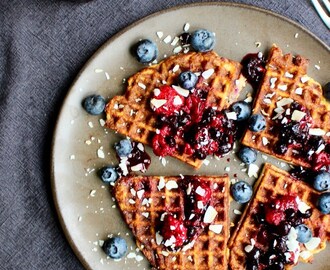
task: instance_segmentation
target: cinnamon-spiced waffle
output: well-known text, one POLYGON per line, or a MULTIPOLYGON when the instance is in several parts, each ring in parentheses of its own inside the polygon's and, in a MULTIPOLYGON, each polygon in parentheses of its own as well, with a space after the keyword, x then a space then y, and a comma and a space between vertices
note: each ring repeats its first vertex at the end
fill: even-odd
POLYGON ((297 263, 298 259, 309 263, 313 258, 313 254, 325 249, 326 241, 330 240, 330 216, 323 214, 317 209, 316 204, 320 193, 314 190, 303 182, 294 178, 288 173, 270 164, 266 164, 259 179, 254 186, 255 192, 254 196, 246 208, 229 242, 230 255, 229 264, 231 270, 270 269, 290 269, 297 263), (299 222, 308 226, 312 233, 312 239, 308 242, 304 244, 296 242, 297 236, 293 229, 299 222))
POLYGON ((154 268, 159 269, 177 269, 186 270, 227 269, 227 242, 229 235, 229 219, 228 215, 229 199, 229 178, 225 176, 183 176, 167 177, 155 176, 127 176, 119 179, 114 188, 114 194, 125 221, 131 229, 139 247, 154 268))
POLYGON ((243 144, 261 151, 286 161, 290 163, 318 170, 323 166, 329 165, 330 155, 327 150, 330 138, 330 105, 325 99, 322 94, 322 88, 319 83, 306 75, 308 63, 308 60, 299 55, 295 56, 291 54, 283 55, 282 50, 274 45, 270 50, 265 73, 254 102, 253 114, 262 114, 266 119, 267 124, 265 130, 258 132, 247 130, 242 140, 243 144), (328 164, 324 161, 328 158, 328 164))
MULTIPOLYGON (((241 74, 241 65, 237 62, 219 56, 213 51, 205 53, 195 52, 191 52, 184 54, 180 54, 169 57, 157 64, 143 69, 128 79, 126 93, 121 96, 116 96, 110 100, 106 107, 107 118, 106 123, 107 127, 113 129, 121 134, 128 136, 133 140, 150 145, 152 144, 152 139, 156 133, 157 127, 157 117, 155 113, 151 108, 150 102, 155 89, 157 89, 165 85, 177 85, 178 77, 181 72, 188 71, 201 74, 199 84, 208 88, 206 100, 207 106, 221 110, 228 107, 231 103, 237 99, 240 91, 245 84, 245 80, 241 74), (205 71, 206 75, 202 76, 205 71)), ((202 160, 195 157, 177 148, 171 155, 197 168, 201 166, 202 160)), ((182 144, 182 140, 175 141, 178 145, 182 144)))

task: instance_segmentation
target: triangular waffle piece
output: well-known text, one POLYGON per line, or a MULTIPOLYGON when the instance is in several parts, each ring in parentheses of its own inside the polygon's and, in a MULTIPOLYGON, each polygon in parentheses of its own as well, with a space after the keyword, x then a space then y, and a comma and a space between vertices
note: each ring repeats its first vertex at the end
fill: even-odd
MULTIPOLYGON (((276 268, 275 263, 271 269, 292 269, 298 259, 307 262, 312 261, 314 254, 319 252, 325 248, 326 242, 330 240, 330 215, 322 214, 316 207, 317 200, 320 193, 316 191, 303 182, 292 177, 289 173, 269 164, 265 164, 261 175, 254 188, 255 192, 254 196, 246 208, 229 242, 230 255, 229 264, 231 270, 237 270, 264 269, 268 266, 262 264, 262 262, 277 261, 282 264, 285 259, 293 263, 282 265, 283 268, 276 268), (283 213, 281 207, 278 202, 290 201, 289 199, 294 200, 298 207, 297 214, 300 218, 302 214, 307 218, 302 218, 296 222, 307 225, 312 231, 312 240, 306 244, 299 243, 293 240, 296 237, 287 229, 294 227, 283 228, 288 231, 290 236, 286 238, 277 237, 273 232, 285 235, 287 233, 280 230, 281 224, 271 225, 266 222, 277 222, 280 220, 286 220, 282 222, 289 222, 294 219, 287 217, 276 221, 274 212, 279 216, 283 213), (252 268, 254 263, 256 268, 252 268)), ((288 210, 285 215, 293 215, 293 211, 288 210)))
POLYGON ((308 60, 298 55, 294 57, 292 54, 283 55, 282 50, 274 45, 270 50, 263 80, 255 99, 254 104, 253 113, 258 114, 262 114, 266 119, 267 125, 265 130, 258 132, 247 130, 242 140, 243 144, 261 151, 293 164, 309 168, 314 167, 317 171, 322 167, 321 160, 330 159, 330 153, 326 154, 325 146, 330 143, 330 105, 325 99, 322 94, 322 88, 319 83, 306 75, 308 60), (319 143, 315 141, 323 137, 326 143, 319 143), (315 133, 313 142, 308 139, 315 133), (289 123, 294 120, 296 124, 289 123))
MULTIPOLYGON (((241 73, 241 67, 240 63, 218 56, 214 51, 205 53, 191 52, 184 54, 180 54, 169 57, 157 64, 143 69, 128 79, 126 93, 121 96, 116 96, 106 105, 106 112, 107 118, 106 123, 107 127, 115 130, 119 133, 129 137, 133 140, 150 145, 153 137, 155 135, 157 118, 150 106, 150 100, 154 90, 161 87, 165 84, 171 86, 177 84, 179 74, 184 71, 190 71, 200 73, 210 70, 215 70, 212 75, 200 81, 200 85, 207 85, 209 89, 206 101, 207 105, 216 108, 220 110, 228 107, 232 102, 236 100, 242 87, 245 85, 245 80, 241 73)), ((171 155, 197 168, 201 166, 202 161, 179 151, 176 151, 171 155)))
POLYGON ((192 176, 176 177, 144 176, 129 176, 120 178, 116 184, 114 190, 115 197, 124 218, 129 227, 132 231, 138 246, 155 269, 179 269, 183 270, 196 269, 202 270, 213 269, 227 269, 227 241, 229 237, 229 218, 228 214, 229 200, 229 178, 225 176, 192 176), (181 222, 181 226, 187 229, 184 234, 177 233, 177 223, 173 223, 172 217, 181 222))

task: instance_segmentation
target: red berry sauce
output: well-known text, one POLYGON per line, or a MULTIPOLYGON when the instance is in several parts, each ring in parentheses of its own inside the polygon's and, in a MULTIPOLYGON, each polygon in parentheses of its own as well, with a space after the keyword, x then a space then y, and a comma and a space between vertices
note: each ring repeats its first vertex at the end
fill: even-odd
MULTIPOLYGON (((324 169, 330 171, 330 143, 325 141, 321 136, 309 135, 310 128, 313 126, 313 118, 312 120, 309 110, 297 102, 293 102, 288 106, 283 108, 291 113, 285 115, 286 121, 283 121, 283 117, 275 119, 273 130, 278 135, 279 139, 273 149, 275 153, 284 154, 291 148, 294 156, 300 159, 306 160, 312 164, 312 170, 317 171, 324 169), (296 109, 306 114, 299 122, 291 119, 292 114, 296 109)), ((274 112, 273 118, 276 114, 274 112)))
POLYGON ((265 204, 260 204, 253 215, 255 226, 259 228, 259 230, 255 237, 256 243, 252 250, 249 252, 246 251, 246 270, 254 270, 285 269, 285 265, 291 265, 295 263, 295 254, 289 250, 287 245, 288 237, 291 228, 303 223, 303 220, 311 217, 312 212, 311 208, 303 213, 298 210, 298 206, 297 197, 292 195, 287 195, 283 196, 280 196, 270 199, 269 203, 265 204))
POLYGON ((118 168, 117 166, 117 171, 120 176, 125 176, 131 172, 135 172, 138 171, 142 172, 146 172, 149 167, 151 163, 151 159, 147 152, 146 152, 144 147, 142 143, 139 143, 132 141, 132 152, 126 157, 118 157, 119 161, 120 162, 118 168))
POLYGON ((166 214, 163 221, 160 221, 160 233, 163 238, 162 242, 169 250, 176 250, 190 243, 198 237, 198 236, 203 230, 206 225, 203 221, 203 218, 206 211, 207 207, 213 203, 211 199, 212 191, 209 185, 196 179, 190 179, 186 178, 179 182, 179 187, 184 193, 184 203, 183 207, 184 211, 184 216, 179 217, 170 212, 166 214))
POLYGON ((185 92, 185 96, 179 94, 173 87, 167 85, 161 86, 151 98, 151 107, 157 115, 157 131, 152 140, 152 146, 154 153, 158 156, 162 156, 173 155, 173 153, 185 154, 200 159, 204 159, 209 155, 214 154, 221 157, 230 152, 236 138, 236 128, 233 120, 228 119, 226 115, 226 111, 220 111, 210 107, 207 103, 207 97, 209 89, 207 85, 203 83, 203 79, 201 76, 196 85, 195 89, 185 92), (154 105, 156 100, 160 101, 165 104, 158 107, 154 105))
POLYGON ((245 55, 241 62, 242 66, 243 66, 242 73, 247 79, 247 80, 252 86, 254 90, 258 90, 261 81, 266 70, 265 68, 266 64, 266 60, 264 56, 260 53, 253 53, 245 55))

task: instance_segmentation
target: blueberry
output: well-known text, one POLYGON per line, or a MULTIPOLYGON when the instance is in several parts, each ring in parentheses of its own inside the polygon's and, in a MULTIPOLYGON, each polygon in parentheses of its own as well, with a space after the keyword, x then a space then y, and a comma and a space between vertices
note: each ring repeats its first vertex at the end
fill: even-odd
POLYGON ((253 114, 249 119, 249 126, 248 126, 251 131, 258 132, 264 130, 266 126, 266 121, 264 117, 260 114, 253 114))
POLYGON ((136 45, 135 53, 138 61, 142 63, 149 63, 153 61, 157 58, 158 54, 158 49, 156 44, 152 41, 148 39, 144 39, 144 40, 139 41, 136 45))
POLYGON ((125 157, 129 155, 132 151, 133 149, 131 141, 127 139, 124 139, 114 144, 116 145, 114 146, 118 156, 121 157, 125 157))
POLYGON ((316 190, 321 191, 325 191, 330 188, 330 173, 326 172, 320 172, 319 175, 318 173, 314 179, 313 185, 316 190))
POLYGON ((237 182, 231 186, 231 193, 235 201, 239 202, 240 203, 244 203, 248 202, 251 198, 253 192, 252 189, 251 185, 244 181, 239 181, 237 182))
POLYGON ((102 181, 106 183, 108 183, 115 182, 118 178, 118 174, 115 168, 110 166, 105 166, 99 171, 99 175, 102 181))
POLYGON ((119 237, 115 237, 105 240, 105 241, 103 245, 103 249, 104 251, 107 255, 108 256, 113 259, 119 259, 123 257, 126 254, 127 250, 127 244, 125 240, 123 238, 119 237))
POLYGON ((105 100, 102 96, 98 95, 90 95, 84 99, 83 104, 84 109, 90 114, 94 115, 98 115, 102 113, 104 111, 105 105, 105 100))
POLYGON ((179 82, 179 85, 183 88, 188 90, 192 90, 195 86, 197 82, 198 77, 192 72, 190 71, 186 71, 181 73, 180 74, 178 78, 179 82))
POLYGON ((330 82, 329 82, 323 86, 323 94, 325 98, 329 101, 330 101, 330 82))
POLYGON ((200 29, 193 32, 191 39, 191 44, 194 50, 201 52, 205 52, 209 51, 213 49, 215 44, 215 37, 214 33, 204 29, 200 29))
POLYGON ((248 147, 242 147, 238 153, 238 156, 242 162, 243 161, 246 164, 250 164, 256 161, 257 157, 257 152, 254 150, 248 147))
POLYGON ((232 110, 236 112, 237 117, 237 121, 240 121, 248 119, 251 114, 251 106, 247 103, 243 101, 238 101, 232 105, 232 110))
POLYGON ((297 241, 301 243, 307 243, 312 237, 312 233, 310 229, 305 225, 303 224, 301 224, 297 226, 296 225, 295 229, 297 233, 297 241))
POLYGON ((326 214, 330 214, 330 192, 325 192, 327 193, 322 193, 319 197, 317 205, 319 210, 323 213, 326 214))

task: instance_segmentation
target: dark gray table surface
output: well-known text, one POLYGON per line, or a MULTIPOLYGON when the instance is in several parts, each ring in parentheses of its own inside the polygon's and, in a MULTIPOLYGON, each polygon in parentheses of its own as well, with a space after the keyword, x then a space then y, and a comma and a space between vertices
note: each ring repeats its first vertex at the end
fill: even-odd
MULTIPOLYGON (((0 5, 0 269, 84 269, 70 248, 61 228, 54 207, 50 184, 50 152, 54 126, 63 99, 76 75, 92 54, 110 37, 132 23, 150 14, 173 6, 196 2, 187 0, 148 1, 138 0, 51 1, 46 0, 1 0, 0 5)), ((245 0, 236 2, 254 5, 270 10, 292 19, 311 31, 329 46, 330 42, 329 31, 321 21, 308 0, 245 0)))

